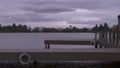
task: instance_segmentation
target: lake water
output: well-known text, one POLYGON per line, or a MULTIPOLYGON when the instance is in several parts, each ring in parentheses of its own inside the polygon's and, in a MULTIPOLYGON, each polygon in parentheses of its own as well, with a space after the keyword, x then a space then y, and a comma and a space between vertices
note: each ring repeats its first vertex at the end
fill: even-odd
MULTIPOLYGON (((44 41, 45 40, 63 40, 61 39, 66 40, 72 40, 87 39, 94 39, 94 33, 0 33, 0 49, 43 49, 45 48, 44 41)), ((51 48, 95 48, 92 46, 80 46, 76 45, 72 46, 73 45, 67 46, 63 46, 57 45, 59 46, 51 46, 51 48)))

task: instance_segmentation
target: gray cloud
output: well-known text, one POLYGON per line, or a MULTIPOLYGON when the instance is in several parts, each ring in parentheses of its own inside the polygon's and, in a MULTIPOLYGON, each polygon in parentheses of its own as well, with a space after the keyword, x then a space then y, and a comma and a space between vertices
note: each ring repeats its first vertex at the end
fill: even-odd
POLYGON ((36 12, 41 13, 56 13, 67 12, 74 11, 74 9, 65 7, 63 6, 64 7, 53 5, 45 5, 43 6, 27 6, 22 8, 23 10, 28 11, 36 12))
MULTIPOLYGON (((30 4, 33 5, 41 6, 44 5, 48 5, 62 6, 69 8, 80 8, 93 9, 105 9, 114 8, 112 7, 116 8, 117 6, 117 9, 120 5, 120 4, 119 0, 104 0, 106 1, 102 0, 33 0, 35 1, 32 0, 28 2, 29 6, 30 4)), ((49 7, 51 6, 47 6, 49 7)))
POLYGON ((0 22, 7 23, 13 23, 14 22, 19 23, 23 23, 28 22, 26 23, 31 22, 35 22, 33 23, 38 22, 59 22, 63 20, 61 17, 56 17, 56 15, 54 14, 46 14, 48 15, 44 14, 35 13, 31 12, 33 13, 26 12, 25 14, 20 14, 8 15, 0 16, 0 22))
POLYGON ((40 22, 56 22, 57 25, 57 22, 64 22, 68 23, 64 25, 75 24, 98 24, 106 22, 110 24, 117 24, 117 17, 120 13, 120 9, 119 8, 120 4, 119 0, 19 0, 21 1, 15 0, 0 0, 0 23, 14 23, 12 22, 20 23, 24 23, 35 22, 33 23, 40 22))

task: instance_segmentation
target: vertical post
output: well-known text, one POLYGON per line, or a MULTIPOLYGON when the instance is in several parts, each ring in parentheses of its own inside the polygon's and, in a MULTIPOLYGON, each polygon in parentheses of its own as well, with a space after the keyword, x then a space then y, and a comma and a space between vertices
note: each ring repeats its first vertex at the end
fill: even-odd
POLYGON ((106 37, 106 43, 108 40, 108 35, 106 31, 106 35, 105 39, 106 37))
POLYGON ((111 37, 111 32, 109 32, 109 42, 111 43, 112 42, 111 37))
POLYGON ((104 32, 104 40, 106 43, 106 32, 104 32))
POLYGON ((116 43, 118 46, 119 41, 118 37, 118 33, 117 31, 116 43))
POLYGON ((113 38, 112 39, 114 45, 115 43, 115 33, 113 31, 113 38))
POLYGON ((98 42, 95 43, 95 48, 98 48, 98 42))
POLYGON ((118 17, 118 25, 120 25, 120 14, 118 17))
POLYGON ((49 48, 48 47, 48 44, 45 44, 45 49, 49 48))
POLYGON ((45 49, 50 49, 50 44, 48 43, 49 44, 45 44, 45 49))
POLYGON ((50 49, 50 45, 49 43, 47 49, 50 49))
POLYGON ((95 34, 95 38, 93 39, 97 40, 97 31, 95 34))
POLYGON ((100 40, 105 41, 105 32, 102 32, 102 39, 100 40))
POLYGON ((118 33, 117 40, 117 44, 119 44, 119 40, 120 34, 119 36, 120 30, 120 15, 118 15, 118 33))
POLYGON ((101 32, 101 42, 103 39, 103 32, 101 32))
POLYGON ((101 40, 101 32, 99 32, 99 40, 101 40))
POLYGON ((105 43, 106 41, 106 32, 103 32, 103 36, 105 43))
POLYGON ((118 31, 118 46, 120 43, 120 33, 118 31))
POLYGON ((100 40, 102 40, 102 32, 100 32, 100 40))

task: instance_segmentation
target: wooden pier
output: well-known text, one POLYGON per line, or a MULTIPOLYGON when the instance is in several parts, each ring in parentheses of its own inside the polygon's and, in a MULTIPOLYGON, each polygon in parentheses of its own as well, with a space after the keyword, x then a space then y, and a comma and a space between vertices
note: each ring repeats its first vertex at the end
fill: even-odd
POLYGON ((52 44, 59 45, 57 44, 62 45, 94 45, 95 48, 120 48, 120 42, 119 44, 120 40, 120 33, 116 32, 108 32, 103 31, 95 33, 95 37, 92 41, 92 38, 91 40, 85 39, 87 40, 46 40, 44 41, 45 47, 45 49, 50 49, 50 45, 54 45, 52 44))
POLYGON ((57 61, 120 61, 120 49, 118 48, 105 48, 101 49, 101 48, 96 49, 92 48, 93 49, 66 49, 68 50, 64 49, 47 49, 31 50, 14 50, 6 49, 8 50, 3 49, 5 50, 0 50, 0 61, 19 61, 23 63, 27 63, 31 61, 37 60, 41 61, 43 60, 50 61, 48 60, 57 61))

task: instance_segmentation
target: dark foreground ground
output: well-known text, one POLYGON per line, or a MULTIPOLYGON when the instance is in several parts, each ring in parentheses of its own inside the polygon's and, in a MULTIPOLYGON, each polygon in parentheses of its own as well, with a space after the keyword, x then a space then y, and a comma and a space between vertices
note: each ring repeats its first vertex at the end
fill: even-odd
POLYGON ((120 62, 38 62, 37 64, 33 64, 31 63, 27 65, 23 65, 19 63, 13 62, 3 62, 1 63, 0 64, 0 68, 120 68, 120 62), (33 66, 34 65, 36 66, 33 66))

